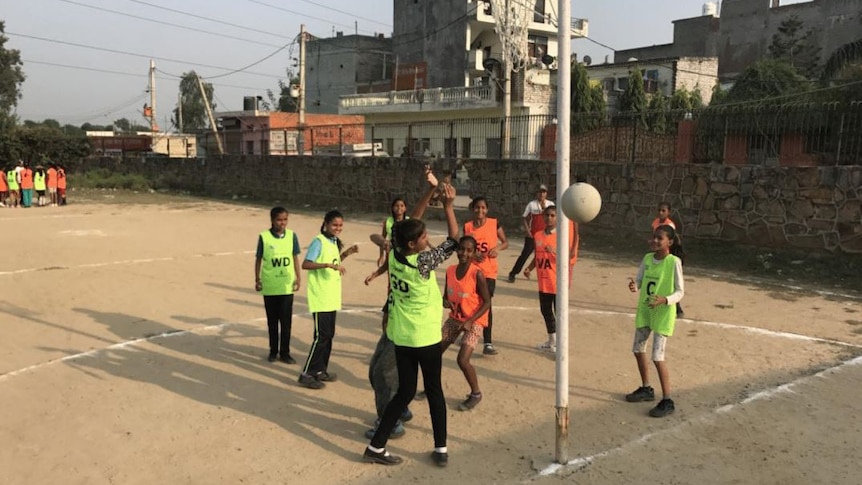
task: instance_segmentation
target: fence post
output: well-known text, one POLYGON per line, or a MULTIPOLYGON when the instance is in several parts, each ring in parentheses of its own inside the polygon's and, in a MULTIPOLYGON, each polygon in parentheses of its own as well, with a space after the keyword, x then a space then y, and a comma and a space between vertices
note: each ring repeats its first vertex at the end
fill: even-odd
POLYGON ((637 134, 638 128, 638 123, 636 119, 633 124, 632 138, 631 161, 633 163, 635 163, 636 153, 637 134))
POLYGON ((505 116, 501 118, 500 129, 500 133, 499 154, 496 156, 500 159, 503 159, 503 153, 505 153, 503 148, 503 144, 506 140, 504 139, 506 138, 505 134, 506 130, 507 119, 505 116))
POLYGON ((343 126, 339 124, 338 128, 339 138, 339 155, 343 157, 344 156, 344 152, 343 147, 344 147, 343 142, 343 126))
POLYGON ((371 129, 371 153, 372 157, 376 157, 375 136, 375 125, 372 124, 371 129))
POLYGON ((845 120, 846 110, 842 111, 839 125, 838 134, 838 140, 837 145, 835 165, 841 165, 841 155, 843 139, 843 129, 845 120))
POLYGON ((310 138, 312 154, 314 153, 315 145, 314 134, 314 130, 312 127, 310 130, 310 138))
MULTIPOLYGON (((408 123, 406 146, 405 146, 408 157, 410 157, 413 155, 412 138, 412 123, 408 123)), ((404 152, 403 149, 402 152, 404 152)))

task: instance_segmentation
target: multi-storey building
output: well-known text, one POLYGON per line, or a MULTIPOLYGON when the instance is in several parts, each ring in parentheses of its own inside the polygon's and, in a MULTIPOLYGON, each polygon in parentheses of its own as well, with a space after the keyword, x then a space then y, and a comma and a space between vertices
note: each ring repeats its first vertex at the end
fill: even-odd
MULTIPOLYGON (((395 67, 392 88, 389 92, 346 95, 340 97, 338 113, 364 115, 367 122, 381 125, 374 133, 375 141, 382 142, 388 153, 429 153, 465 157, 498 155, 501 151, 501 130, 476 132, 477 123, 445 124, 452 119, 503 117, 504 95, 511 98, 511 116, 548 115, 547 125, 556 109, 555 67, 558 48, 557 21, 552 8, 555 0, 530 0, 534 10, 529 13, 527 67, 511 76, 510 92, 504 93, 503 51, 495 26, 492 2, 484 0, 394 0, 394 31, 392 41, 395 67), (555 58, 549 65, 542 62, 545 55, 555 58), (407 123, 416 124, 408 130, 407 123)), ((511 156, 538 157, 541 134, 545 127, 522 119, 511 122, 509 143, 511 156)), ((586 21, 581 19, 563 19, 573 24, 573 35, 586 35, 586 21)))

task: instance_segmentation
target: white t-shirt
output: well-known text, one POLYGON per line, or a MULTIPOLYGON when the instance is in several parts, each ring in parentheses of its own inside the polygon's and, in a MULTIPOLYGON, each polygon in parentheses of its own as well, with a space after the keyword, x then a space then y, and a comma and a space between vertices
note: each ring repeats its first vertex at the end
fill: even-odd
MULTIPOLYGON (((526 218, 530 216, 541 215, 544 210, 538 200, 533 200, 528 203, 526 207, 522 217, 526 218)), ((545 202, 545 207, 555 206, 554 202, 546 199, 545 202)))

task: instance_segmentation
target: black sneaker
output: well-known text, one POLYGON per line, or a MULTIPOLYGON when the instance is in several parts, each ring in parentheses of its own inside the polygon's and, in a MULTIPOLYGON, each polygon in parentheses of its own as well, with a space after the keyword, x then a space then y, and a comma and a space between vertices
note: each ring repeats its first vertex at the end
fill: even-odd
POLYGON ((483 355, 496 355, 499 353, 491 343, 485 343, 483 347, 483 355))
MULTIPOLYGON (((406 429, 400 420, 393 429, 389 437, 391 439, 398 439, 402 437, 406 434, 406 429)), ((379 418, 375 423, 375 427, 366 431, 365 436, 368 440, 372 440, 377 431, 377 427, 379 424, 379 418)))
POLYGON ((654 389, 650 386, 641 386, 633 392, 625 396, 625 400, 628 402, 633 402, 654 401, 655 399, 654 389))
POLYGON ((299 384, 305 387, 316 390, 325 387, 324 383, 316 379, 312 376, 305 374, 301 374, 298 380, 299 384))
POLYGON ((275 353, 270 353, 267 359, 269 363, 270 362, 275 362, 277 359, 277 354, 275 353))
POLYGON ((481 402, 482 398, 482 394, 471 394, 473 393, 467 395, 467 399, 461 402, 457 408, 461 411, 466 411, 471 410, 477 406, 481 402))
POLYGON ((442 453, 435 451, 431 455, 432 459, 438 467, 446 467, 448 464, 448 453, 442 453))
POLYGON ((314 376, 318 381, 323 382, 335 382, 337 379, 337 374, 333 373, 329 373, 326 371, 321 371, 314 376))
POLYGON ((289 354, 287 355, 282 354, 279 359, 281 362, 289 364, 294 364, 296 363, 295 359, 290 356, 289 354))
POLYGON ((649 411, 649 416, 658 418, 666 416, 672 414, 675 410, 675 406, 673 400, 669 398, 665 398, 660 400, 658 404, 654 408, 649 411))
POLYGON ((386 450, 378 453, 366 448, 363 457, 364 461, 369 463, 380 464, 390 466, 399 464, 403 461, 401 457, 389 454, 386 450))
POLYGON ((511 274, 509 276, 508 274, 507 282, 510 283, 514 283, 516 278, 515 275, 511 274))

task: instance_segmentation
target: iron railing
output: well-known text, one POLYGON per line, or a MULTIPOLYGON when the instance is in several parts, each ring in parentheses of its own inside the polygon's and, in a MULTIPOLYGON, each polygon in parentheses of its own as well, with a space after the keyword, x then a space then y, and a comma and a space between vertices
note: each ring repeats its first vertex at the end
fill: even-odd
MULTIPOLYGON (((650 111, 609 114, 577 114, 572 117, 571 161, 621 162, 761 164, 766 165, 845 165, 862 163, 862 102, 849 103, 724 106, 691 110, 650 111)), ((227 154, 266 155, 297 155, 300 136, 304 140, 305 154, 322 153, 338 154, 352 153, 358 156, 395 156, 498 159, 503 156, 502 143, 507 126, 510 134, 509 158, 554 160, 555 156, 556 134, 556 119, 549 114, 503 118, 475 118, 420 122, 344 124, 264 131, 229 131, 220 133, 227 154), (357 144, 373 144, 373 148, 364 152, 353 149, 357 144)), ((214 134, 203 135, 198 145, 203 153, 217 154, 214 134)))

